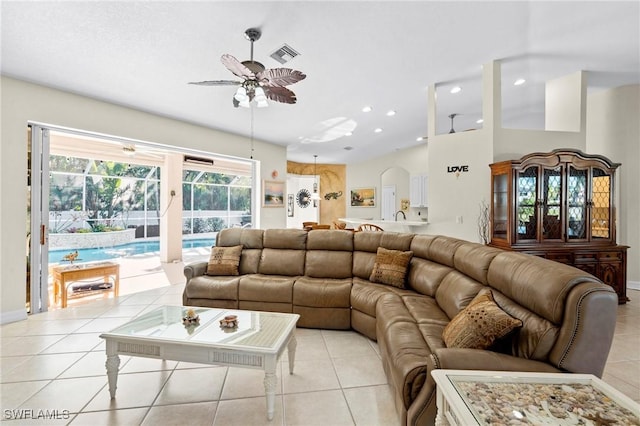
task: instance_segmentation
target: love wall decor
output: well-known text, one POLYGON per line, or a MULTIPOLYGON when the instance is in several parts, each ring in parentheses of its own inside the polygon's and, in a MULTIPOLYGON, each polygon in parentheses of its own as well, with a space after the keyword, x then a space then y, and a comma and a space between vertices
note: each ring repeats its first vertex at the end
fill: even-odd
POLYGON ((459 166, 447 166, 447 173, 454 173, 457 179, 459 177, 461 173, 464 173, 469 172, 469 166, 467 165, 463 165, 459 166))

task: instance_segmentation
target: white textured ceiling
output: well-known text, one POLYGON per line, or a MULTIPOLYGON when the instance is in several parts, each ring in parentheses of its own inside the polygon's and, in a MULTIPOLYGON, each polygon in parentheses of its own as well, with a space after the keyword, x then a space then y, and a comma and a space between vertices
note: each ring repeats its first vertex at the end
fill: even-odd
POLYGON ((255 44, 255 58, 269 68, 282 66, 268 56, 285 42, 302 54, 284 65, 307 73, 307 79, 289 87, 298 95, 297 105, 270 103, 270 108, 254 109, 255 139, 288 146, 288 159, 312 163, 314 153, 320 162, 352 163, 417 144, 416 138, 427 134, 427 85, 438 83, 438 133, 449 132, 449 114, 458 113, 453 125, 457 131, 479 127, 475 120, 481 117, 480 81, 482 64, 498 59, 503 60, 503 126, 543 127, 544 81, 582 70, 587 71, 589 91, 640 82, 640 5, 638 1, 501 2, 363 1, 282 1, 272 2, 224 1, 168 2, 146 1, 24 1, 2 1, 2 74, 138 109, 242 135, 250 135, 250 110, 232 107, 233 87, 203 87, 186 84, 190 81, 235 78, 219 61, 224 52, 243 60, 249 59, 249 43, 244 37, 245 29, 258 26, 264 34, 255 44), (352 135, 321 143, 302 143, 320 138, 330 125, 352 119, 357 125, 352 135), (528 80, 518 88, 511 84, 518 76, 528 80), (463 88, 458 95, 448 93, 455 84, 463 88), (374 107, 370 113, 360 111, 365 104, 374 107), (398 113, 391 118, 385 115, 391 108, 398 113))

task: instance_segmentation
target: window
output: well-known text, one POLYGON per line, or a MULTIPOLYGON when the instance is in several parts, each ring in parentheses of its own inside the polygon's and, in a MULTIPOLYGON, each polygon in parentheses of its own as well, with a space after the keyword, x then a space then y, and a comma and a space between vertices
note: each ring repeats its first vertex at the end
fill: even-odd
POLYGON ((250 226, 252 221, 251 217, 252 181, 251 176, 235 174, 198 171, 186 169, 183 173, 183 234, 199 234, 217 232, 225 228, 250 226))

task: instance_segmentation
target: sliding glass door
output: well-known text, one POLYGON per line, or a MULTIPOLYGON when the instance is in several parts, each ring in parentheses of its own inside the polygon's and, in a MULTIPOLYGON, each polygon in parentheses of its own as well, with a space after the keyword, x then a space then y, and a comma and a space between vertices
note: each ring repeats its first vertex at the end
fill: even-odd
POLYGON ((26 256, 27 278, 27 295, 26 306, 29 313, 35 313, 47 311, 49 298, 48 289, 48 238, 49 198, 49 153, 50 143, 49 139, 50 133, 49 129, 31 123, 28 130, 28 174, 27 187, 28 193, 27 216, 27 252, 26 256))

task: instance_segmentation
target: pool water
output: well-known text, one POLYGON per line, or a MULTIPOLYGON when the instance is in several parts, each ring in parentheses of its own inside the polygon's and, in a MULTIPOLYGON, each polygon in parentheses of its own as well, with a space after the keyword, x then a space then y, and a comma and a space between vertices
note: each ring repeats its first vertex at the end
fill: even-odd
MULTIPOLYGON (((155 255, 159 253, 159 241, 137 241, 128 244, 110 247, 78 249, 78 262, 86 262, 119 258, 137 255, 151 254, 155 255)), ((182 247, 185 249, 203 247, 212 247, 215 243, 215 239, 194 239, 190 240, 183 240, 182 247)), ((49 263, 67 263, 62 260, 64 256, 76 250, 53 250, 49 251, 49 263)))

